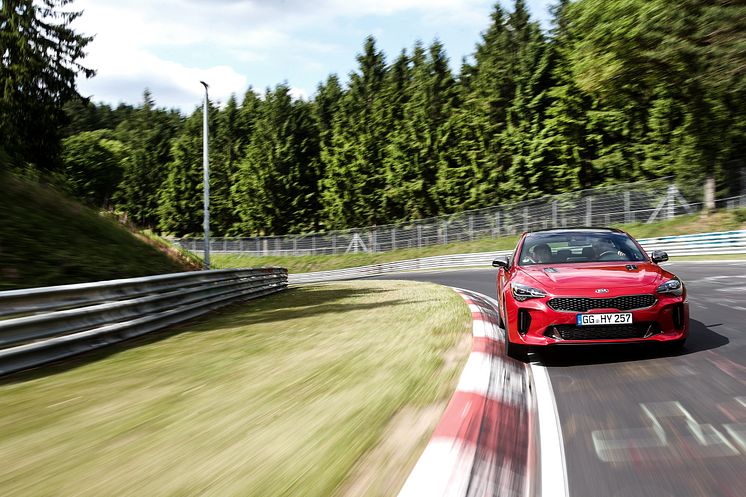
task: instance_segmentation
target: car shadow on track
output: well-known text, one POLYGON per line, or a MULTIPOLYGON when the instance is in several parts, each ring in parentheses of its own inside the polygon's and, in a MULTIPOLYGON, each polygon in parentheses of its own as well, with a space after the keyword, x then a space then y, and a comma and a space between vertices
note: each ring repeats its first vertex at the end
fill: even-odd
POLYGON ((674 350, 652 343, 641 344, 585 345, 567 346, 563 345, 536 351, 542 363, 549 367, 563 367, 609 363, 631 362, 688 355, 725 346, 729 343, 729 339, 713 330, 700 321, 690 320, 690 334, 684 347, 678 350, 674 350))

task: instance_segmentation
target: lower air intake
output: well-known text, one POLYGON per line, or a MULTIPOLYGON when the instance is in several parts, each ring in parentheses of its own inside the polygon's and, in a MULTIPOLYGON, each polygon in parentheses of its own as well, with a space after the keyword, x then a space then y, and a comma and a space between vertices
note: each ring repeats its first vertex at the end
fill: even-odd
POLYGON ((604 340, 627 339, 638 339, 647 337, 660 332, 660 328, 657 322, 641 322, 639 323, 620 325, 605 325, 583 326, 579 327, 574 325, 556 325, 548 327, 544 334, 545 336, 563 340, 604 340))

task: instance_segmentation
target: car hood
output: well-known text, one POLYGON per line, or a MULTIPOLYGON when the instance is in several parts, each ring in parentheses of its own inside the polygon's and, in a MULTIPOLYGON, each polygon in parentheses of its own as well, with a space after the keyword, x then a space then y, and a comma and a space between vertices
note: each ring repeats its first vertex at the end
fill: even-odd
POLYGON ((649 291, 663 280, 673 276, 656 264, 647 262, 626 263, 619 263, 615 263, 539 265, 520 268, 525 276, 526 284, 533 284, 553 294, 566 294, 569 289, 573 294, 580 290, 586 290, 595 294, 595 290, 603 288, 609 290, 597 296, 602 297, 608 297, 642 291, 649 291))

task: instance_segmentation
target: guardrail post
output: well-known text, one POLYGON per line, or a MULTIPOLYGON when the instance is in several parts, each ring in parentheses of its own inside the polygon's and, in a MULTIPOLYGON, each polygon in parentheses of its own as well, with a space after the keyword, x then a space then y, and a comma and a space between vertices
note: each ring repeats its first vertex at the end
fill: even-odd
POLYGON ((448 244, 448 225, 446 221, 444 221, 443 224, 443 244, 448 244))
POLYGON ((675 199, 676 187, 673 185, 669 185, 667 192, 667 219, 673 219, 675 215, 675 199))
POLYGON ((528 212, 528 207, 524 207, 523 211, 524 223, 524 231, 529 231, 528 212))
POLYGON ((395 227, 391 229, 391 250, 396 250, 396 229, 395 227))
POLYGON ((630 192, 625 190, 624 195, 624 222, 627 223, 633 222, 630 220, 631 210, 631 203, 630 192))
POLYGON ((332 236, 332 254, 335 255, 336 255, 336 233, 332 233, 331 238, 332 236))
POLYGON ((704 194, 704 202, 706 211, 710 211, 715 209, 715 181, 713 176, 708 176, 705 181, 704 194))
POLYGON ((418 249, 421 248, 421 236, 422 228, 420 224, 418 224, 417 227, 417 245, 418 249))
POLYGON ((473 242, 473 216, 471 213, 468 218, 468 232, 469 240, 473 242))
POLYGON ((558 203, 555 199, 553 202, 552 200, 552 227, 555 228, 557 227, 558 207, 558 203))
POLYGON ((501 226, 501 214, 499 210, 496 213, 495 217, 496 217, 495 221, 496 235, 498 237, 500 236, 501 226))
POLYGON ((592 200, 593 198, 590 194, 586 199, 586 220, 585 224, 589 227, 592 226, 592 200))

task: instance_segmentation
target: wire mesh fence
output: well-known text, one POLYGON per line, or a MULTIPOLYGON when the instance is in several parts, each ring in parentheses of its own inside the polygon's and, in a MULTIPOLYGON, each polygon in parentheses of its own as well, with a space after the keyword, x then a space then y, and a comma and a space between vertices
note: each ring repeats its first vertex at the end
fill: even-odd
MULTIPOLYGON (((313 234, 237 238, 210 238, 211 252, 236 253, 257 256, 280 255, 328 255, 363 252, 375 253, 407 248, 418 248, 518 234, 525 231, 573 226, 606 226, 669 219, 679 215, 698 212, 703 208, 703 185, 675 185, 669 177, 662 179, 630 183, 543 197, 531 200, 413 221, 313 234), (691 192, 686 198, 681 191, 691 192)), ((746 207, 746 191, 743 195, 715 200, 715 207, 746 207)), ((204 250, 204 240, 199 238, 184 238, 172 240, 186 249, 198 252, 204 250)))

